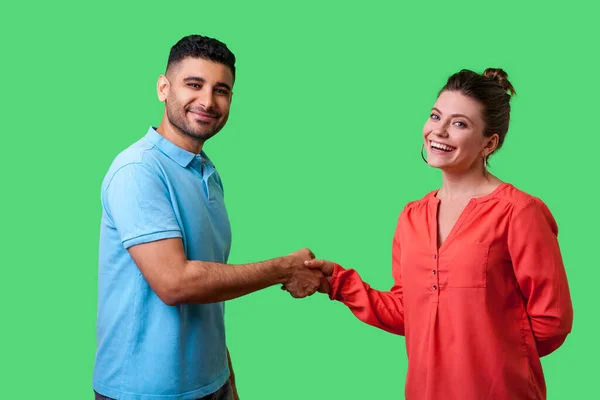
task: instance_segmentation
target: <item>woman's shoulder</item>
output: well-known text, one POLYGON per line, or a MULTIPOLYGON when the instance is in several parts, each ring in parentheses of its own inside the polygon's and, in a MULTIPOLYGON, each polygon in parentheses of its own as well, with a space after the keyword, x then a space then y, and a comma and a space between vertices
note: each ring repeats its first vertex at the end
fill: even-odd
POLYGON ((506 188, 500 192, 498 197, 500 202, 504 202, 504 205, 509 212, 510 220, 532 221, 530 223, 544 223, 550 225, 554 231, 557 231, 557 222, 546 202, 536 195, 519 188, 511 184, 506 184, 506 188))
POLYGON ((428 192, 420 198, 408 201, 404 206, 401 212, 400 216, 412 214, 421 212, 427 210, 427 207, 431 199, 435 199, 435 196, 438 190, 438 189, 428 192))
POLYGON ((526 191, 510 183, 504 183, 504 189, 500 191, 496 197, 501 201, 508 203, 512 206, 513 209, 518 210, 529 207, 539 207, 546 209, 547 207, 543 200, 535 194, 526 191))

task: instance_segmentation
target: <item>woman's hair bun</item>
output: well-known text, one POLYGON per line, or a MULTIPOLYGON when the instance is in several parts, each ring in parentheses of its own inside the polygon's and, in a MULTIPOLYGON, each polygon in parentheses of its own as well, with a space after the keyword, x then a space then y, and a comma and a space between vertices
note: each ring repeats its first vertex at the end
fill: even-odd
POLYGON ((486 77, 496 81, 508 92, 512 95, 515 95, 516 93, 514 88, 508 79, 508 74, 503 70, 499 68, 488 68, 484 71, 483 75, 486 77))

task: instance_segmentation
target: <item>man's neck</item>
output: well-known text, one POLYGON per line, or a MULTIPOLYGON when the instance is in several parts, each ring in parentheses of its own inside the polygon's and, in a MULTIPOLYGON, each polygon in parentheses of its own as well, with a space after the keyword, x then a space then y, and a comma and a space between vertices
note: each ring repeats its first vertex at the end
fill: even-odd
POLYGON ((179 147, 185 150, 195 154, 200 154, 203 147, 204 141, 199 140, 186 135, 177 128, 172 125, 165 116, 156 130, 163 137, 179 147))

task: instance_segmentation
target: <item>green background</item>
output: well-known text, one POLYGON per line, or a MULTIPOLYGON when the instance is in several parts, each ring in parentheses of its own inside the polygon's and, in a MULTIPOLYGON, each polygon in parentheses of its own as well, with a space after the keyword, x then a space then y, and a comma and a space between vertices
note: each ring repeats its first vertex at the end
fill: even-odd
MULTIPOLYGON (((405 204, 440 185, 440 172, 427 167, 420 158, 421 130, 437 92, 450 74, 464 67, 480 71, 487 67, 504 67, 518 93, 513 102, 512 124, 504 148, 491 159, 491 172, 545 201, 555 215, 575 309, 574 328, 563 347, 543 360, 550 399, 592 398, 597 384, 598 234, 598 97, 599 91, 598 6, 577 1, 556 3, 478 2, 365 2, 355 5, 313 0, 300 2, 124 2, 12 2, 1 6, 2 180, 2 318, 0 398, 7 399, 90 399, 95 343, 97 251, 100 216, 99 188, 104 174, 115 155, 161 121, 162 105, 156 98, 155 81, 165 66, 169 49, 181 36, 199 32, 225 41, 239 59, 230 123, 204 147, 223 175, 234 236, 231 263, 256 261, 286 254, 307 245, 319 256, 358 270, 373 287, 386 290, 391 286, 391 241, 397 216, 405 204)), ((227 336, 242 399, 402 399, 406 365, 404 339, 362 324, 342 305, 319 295, 298 301, 275 287, 227 303, 227 336)))

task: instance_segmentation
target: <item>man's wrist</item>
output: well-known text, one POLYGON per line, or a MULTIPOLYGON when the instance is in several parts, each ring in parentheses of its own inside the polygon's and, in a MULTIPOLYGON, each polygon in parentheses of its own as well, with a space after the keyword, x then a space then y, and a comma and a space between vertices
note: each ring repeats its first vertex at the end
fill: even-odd
POLYGON ((290 275, 290 269, 291 263, 288 257, 282 256, 284 257, 278 257, 271 260, 267 261, 267 267, 271 282, 274 284, 282 284, 286 283, 289 279, 290 275))

